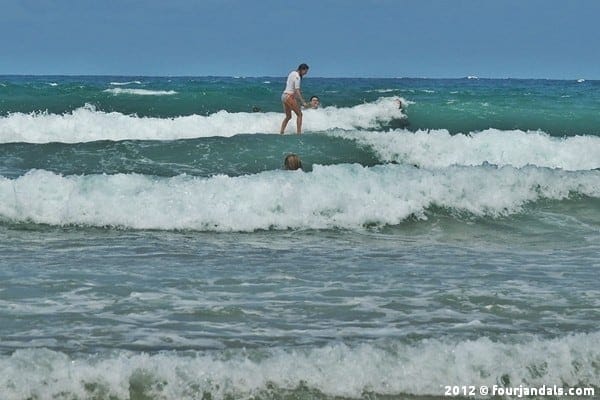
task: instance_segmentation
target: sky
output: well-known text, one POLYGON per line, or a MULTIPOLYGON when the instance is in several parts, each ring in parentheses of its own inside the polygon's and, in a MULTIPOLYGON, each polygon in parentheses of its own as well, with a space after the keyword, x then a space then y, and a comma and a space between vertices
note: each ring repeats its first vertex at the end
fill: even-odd
POLYGON ((204 0, 0 0, 0 74, 70 75, 193 76, 284 76, 301 63, 309 63, 311 77, 413 77, 446 78, 472 76, 498 78, 600 79, 600 0, 551 1, 545 0, 204 0))

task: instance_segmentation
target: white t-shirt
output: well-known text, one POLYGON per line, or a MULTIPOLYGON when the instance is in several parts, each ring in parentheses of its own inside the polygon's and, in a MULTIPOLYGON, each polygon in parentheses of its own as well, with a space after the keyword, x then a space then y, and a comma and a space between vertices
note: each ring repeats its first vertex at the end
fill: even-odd
POLYGON ((286 86, 284 93, 294 94, 295 93, 295 89, 300 89, 301 78, 299 73, 297 72, 299 71, 292 71, 288 76, 286 86))

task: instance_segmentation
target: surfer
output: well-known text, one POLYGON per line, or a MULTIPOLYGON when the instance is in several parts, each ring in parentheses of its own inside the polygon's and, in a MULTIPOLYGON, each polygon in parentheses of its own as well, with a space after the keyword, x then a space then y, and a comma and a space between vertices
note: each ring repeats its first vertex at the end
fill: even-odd
POLYGON ((300 106, 297 101, 300 100, 302 106, 306 106, 306 103, 302 96, 300 88, 301 81, 304 75, 308 74, 309 67, 307 64, 301 63, 296 71, 291 71, 287 78, 286 87, 281 97, 285 113, 285 117, 281 125, 280 134, 284 134, 286 128, 288 123, 292 117, 291 113, 293 110, 297 117, 297 134, 301 134, 302 122, 302 111, 300 106))
POLYGON ((286 156, 284 160, 284 169, 287 170, 296 170, 301 169, 302 171, 302 163, 300 158, 298 155, 291 153, 286 156))

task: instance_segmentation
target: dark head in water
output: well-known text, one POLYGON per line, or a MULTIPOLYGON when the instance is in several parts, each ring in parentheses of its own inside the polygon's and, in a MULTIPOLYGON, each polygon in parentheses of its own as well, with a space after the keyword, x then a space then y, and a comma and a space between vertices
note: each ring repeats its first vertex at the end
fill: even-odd
POLYGON ((284 160, 284 168, 287 170, 295 170, 302 169, 302 163, 299 156, 295 154, 292 153, 287 155, 284 160))

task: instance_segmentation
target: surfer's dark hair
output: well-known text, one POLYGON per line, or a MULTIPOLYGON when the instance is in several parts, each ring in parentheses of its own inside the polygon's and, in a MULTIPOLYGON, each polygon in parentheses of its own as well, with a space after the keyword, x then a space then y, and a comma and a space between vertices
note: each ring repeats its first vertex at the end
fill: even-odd
POLYGON ((300 70, 308 70, 309 68, 309 66, 307 64, 303 63, 301 64, 300 64, 297 70, 299 71, 300 70))

